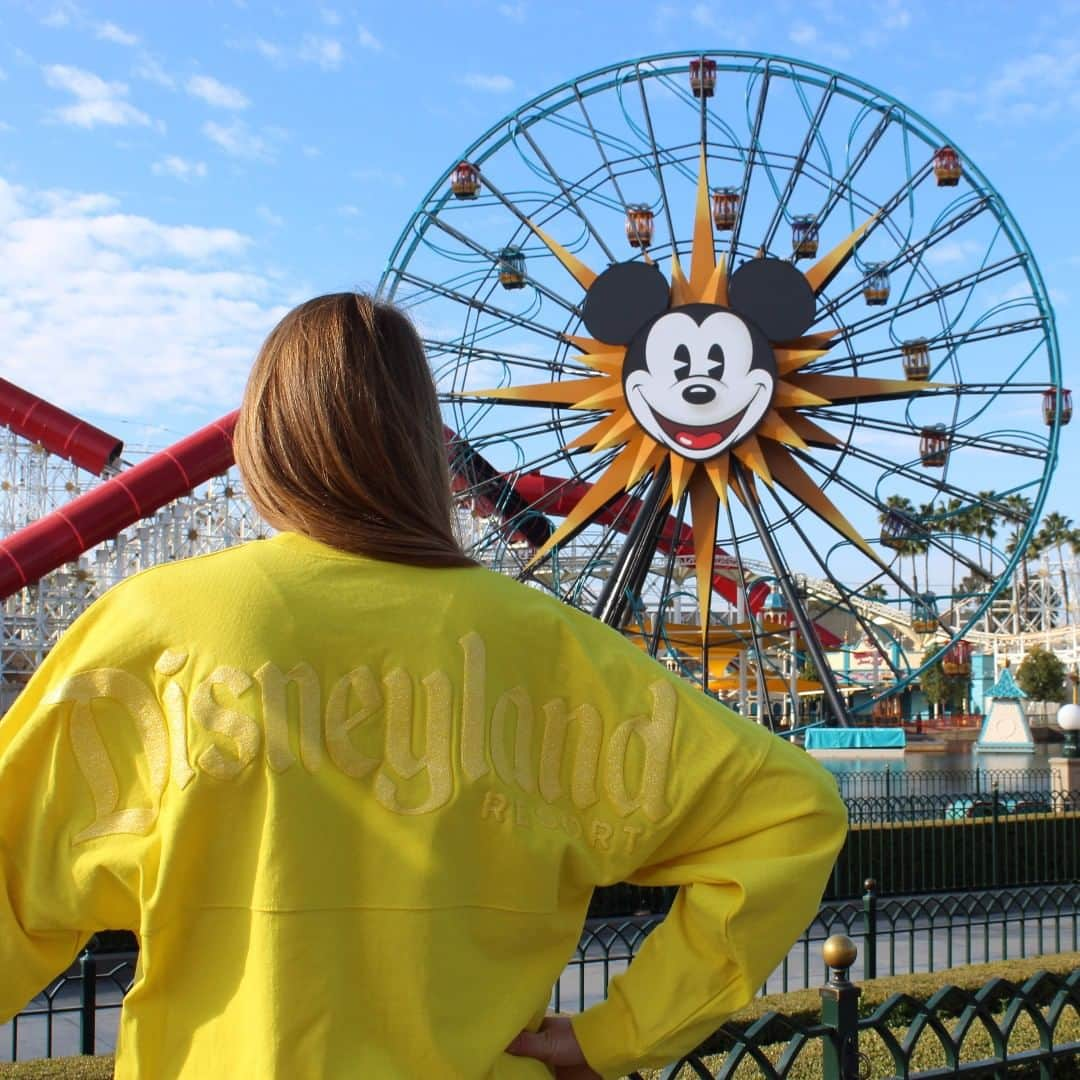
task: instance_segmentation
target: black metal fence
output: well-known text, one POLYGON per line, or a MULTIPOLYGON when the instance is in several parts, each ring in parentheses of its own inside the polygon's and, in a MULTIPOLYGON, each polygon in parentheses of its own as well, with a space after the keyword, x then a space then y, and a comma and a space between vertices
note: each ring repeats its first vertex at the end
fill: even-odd
MULTIPOLYGON (((1080 970, 1065 977, 1041 972, 1019 986, 997 978, 973 992, 950 986, 939 989, 927 1002, 896 993, 862 1019, 859 1014, 860 989, 848 979, 858 951, 849 937, 831 936, 822 951, 832 966, 827 968, 821 955, 816 965, 825 977, 818 1023, 770 1012, 745 1027, 725 1024, 701 1048, 663 1071, 664 1080, 734 1080, 735 1076, 771 1080, 795 1080, 812 1076, 828 1080, 863 1080, 872 1075, 924 1080, 945 1076, 978 1078, 1015 1076, 1017 1068, 1036 1069, 1041 1078, 1076 1076, 1080 1042, 1069 1038, 1063 1023, 1080 1015, 1080 970), (1031 1029, 1025 1040, 1016 1038, 1021 1020, 1031 1029)), ((104 980, 119 995, 130 983, 134 958, 89 953, 81 959, 79 973, 70 977, 76 984, 77 1005, 56 1004, 69 984, 59 981, 40 1007, 21 1014, 13 1031, 43 1018, 48 1029, 75 1011, 82 1021, 81 1052, 94 1053, 96 1013, 119 1005, 94 999, 104 980)), ((864 905, 868 930, 877 926, 882 913, 871 894, 864 905)), ((17 1034, 12 1043, 12 1059, 19 1057, 17 1034)), ((55 1046, 50 1034, 45 1053, 51 1057, 55 1046)), ((864 969, 872 964, 864 953, 864 969)), ((1075 917, 1071 937, 1075 947, 1075 917)), ((629 1080, 644 1080, 637 1072, 629 1080)))
POLYGON ((1023 791, 1049 793, 1051 789, 1051 769, 997 769, 977 768, 957 770, 921 770, 917 771, 895 770, 887 763, 882 770, 833 770, 840 793, 846 800, 870 797, 886 798, 929 795, 976 796, 989 794, 996 784, 999 791, 1023 791))
MULTIPOLYGON (((825 970, 818 958, 820 947, 828 937, 840 933, 859 941, 865 978, 941 970, 953 966, 1080 950, 1080 884, 915 896, 881 896, 875 883, 869 881, 861 899, 823 904, 814 920, 759 991, 764 994, 818 986, 825 970)), ((574 954, 553 991, 551 1006, 562 1011, 580 1011, 605 997, 609 979, 625 969, 650 933, 664 920, 661 915, 610 921, 590 921, 574 954)))
POLYGON ((75 967, 58 978, 7 1025, 8 1060, 109 1052, 115 1047, 115 1030, 123 1000, 134 979, 137 952, 97 948, 99 943, 93 942, 81 955, 75 967), (109 1023, 110 1031, 103 1040, 98 1037, 99 1021, 109 1023))
MULTIPOLYGON (((860 989, 848 976, 857 951, 850 939, 832 938, 824 949, 832 964, 821 995, 820 1022, 809 1023, 771 1011, 745 1029, 724 1024, 704 1046, 663 1071, 664 1080, 731 1080, 740 1077, 786 1080, 814 1076, 826 1080, 868 1080, 869 1076, 923 1080, 951 1077, 1003 1080, 1006 1076, 1075 1077, 1080 1041, 1070 1038, 1065 1026, 1080 1010, 1080 970, 1064 976, 1040 972, 1018 986, 995 978, 974 992, 947 985, 925 1002, 895 993, 868 1016, 859 1018, 860 989), (1019 1026, 1025 1019, 1031 1027, 1026 1040, 1019 1026)), ((632 1073, 629 1080, 642 1080, 640 1073, 632 1073)))

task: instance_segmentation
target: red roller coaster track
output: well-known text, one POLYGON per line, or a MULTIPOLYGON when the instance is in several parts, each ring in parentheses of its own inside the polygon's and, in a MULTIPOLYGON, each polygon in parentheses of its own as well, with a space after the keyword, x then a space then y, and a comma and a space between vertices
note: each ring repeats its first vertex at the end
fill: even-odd
POLYGON ((122 441, 41 398, 0 377, 0 423, 29 441, 41 444, 48 452, 67 459, 86 471, 98 475, 118 460, 123 447, 122 441))

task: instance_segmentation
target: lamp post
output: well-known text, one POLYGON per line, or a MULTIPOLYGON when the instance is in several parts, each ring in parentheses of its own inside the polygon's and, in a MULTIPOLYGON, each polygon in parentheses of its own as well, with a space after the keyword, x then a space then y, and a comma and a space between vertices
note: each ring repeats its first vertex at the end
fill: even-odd
POLYGON ((1080 733, 1080 706, 1076 702, 1062 705, 1057 714, 1057 721, 1065 734, 1065 740, 1062 752, 1062 757, 1070 759, 1080 758, 1080 742, 1078 742, 1078 733, 1080 733))

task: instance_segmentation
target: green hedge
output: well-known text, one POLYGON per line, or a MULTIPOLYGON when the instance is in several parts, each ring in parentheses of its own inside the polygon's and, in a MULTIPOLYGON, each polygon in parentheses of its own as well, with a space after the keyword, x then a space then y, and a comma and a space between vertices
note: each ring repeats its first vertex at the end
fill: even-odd
MULTIPOLYGON (((997 977, 1018 985, 1041 970, 1064 976, 1080 967, 1080 953, 1066 953, 1014 961, 959 967, 934 973, 897 976, 862 982, 859 1015, 868 1016, 895 994, 905 994, 924 1003, 946 984, 972 993, 997 977)), ((742 1032, 772 1011, 803 1025, 820 1023, 821 1002, 818 990, 804 990, 758 998, 727 1023, 742 1032)), ((879 1035, 871 1031, 860 1035, 860 1050, 868 1058, 870 1077, 879 1078, 896 1076, 892 1058, 879 1035)), ((919 1039, 911 1060, 913 1072, 943 1068, 947 1061, 935 1034, 928 1028, 919 1039)), ((821 1040, 808 1041, 787 1075, 788 1080, 822 1080, 821 1040)), ((968 1062, 994 1058, 990 1037, 977 1022, 964 1040, 960 1060, 968 1062)), ((1039 1046, 1039 1033, 1029 1016, 1020 1016, 1007 1044, 1011 1053, 1039 1046)), ((1074 1010, 1066 1009, 1055 1030, 1055 1043, 1080 1042, 1080 1019, 1074 1010)), ((790 1031, 781 1021, 771 1033, 780 1041, 768 1044, 769 1028, 758 1041, 766 1057, 775 1064, 785 1049, 790 1031)), ((704 1062, 715 1076, 723 1064, 724 1054, 709 1052, 733 1045, 720 1032, 701 1049, 704 1062)), ((1058 1060, 1051 1066, 1055 1080, 1080 1080, 1080 1055, 1058 1060)), ((736 1070, 732 1080, 760 1080, 761 1071, 746 1060, 736 1070)), ((1038 1066, 1009 1066, 1009 1080, 1039 1077, 1038 1066)), ((645 1080, 660 1080, 661 1070, 642 1071, 645 1080)), ((906 1028, 889 1026, 895 1036, 902 1040, 906 1028)), ((980 1073, 987 1080, 996 1080, 993 1072, 980 1073)))
POLYGON ((956 890, 995 889, 1018 885, 1070 883, 1080 879, 1080 814, 1031 813, 978 819, 853 825, 838 859, 825 897, 840 900, 861 895, 865 879, 874 878, 882 895, 956 890))

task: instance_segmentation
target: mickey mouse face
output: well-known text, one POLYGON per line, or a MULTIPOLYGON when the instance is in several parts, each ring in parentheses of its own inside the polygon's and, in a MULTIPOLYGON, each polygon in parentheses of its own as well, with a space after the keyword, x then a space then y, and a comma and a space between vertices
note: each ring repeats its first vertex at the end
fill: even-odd
POLYGON ((751 432, 767 411, 772 399, 776 373, 772 351, 760 331, 731 310, 713 305, 691 304, 660 316, 641 334, 634 339, 624 364, 623 378, 625 399, 636 420, 653 438, 691 460, 707 460, 731 446, 751 432))
POLYGON ((641 428, 659 442, 687 459, 702 461, 719 455, 753 432, 771 405, 777 377, 776 361, 769 341, 796 338, 814 321, 815 297, 807 280, 789 263, 772 258, 748 261, 733 274, 727 287, 730 307, 693 303, 668 311, 670 290, 658 268, 640 263, 616 264, 597 277, 588 291, 583 308, 583 321, 591 333, 604 343, 628 345, 623 370, 625 401, 641 428))

